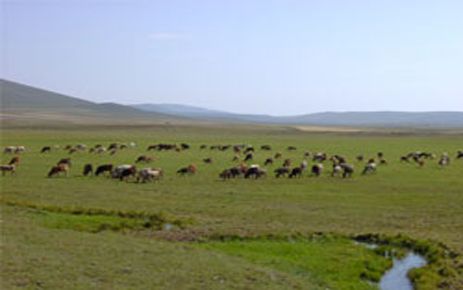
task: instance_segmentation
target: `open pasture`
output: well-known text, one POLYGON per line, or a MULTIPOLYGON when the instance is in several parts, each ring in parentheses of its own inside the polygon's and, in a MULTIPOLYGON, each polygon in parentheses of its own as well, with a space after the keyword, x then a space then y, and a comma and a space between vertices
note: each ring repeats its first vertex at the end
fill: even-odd
MULTIPOLYGON (((86 130, 61 128, 52 130, 9 129, 2 131, 2 146, 21 145, 27 148, 21 155, 16 174, 1 176, 2 202, 3 251, 2 274, 6 288, 32 288, 41 284, 53 288, 63 282, 70 288, 127 289, 132 288, 223 289, 290 288, 313 289, 374 289, 375 285, 367 282, 390 266, 385 258, 352 243, 346 237, 361 234, 377 233, 391 237, 401 234, 417 241, 429 240, 433 243, 443 243, 456 253, 463 253, 463 159, 455 160, 457 150, 463 149, 463 137, 459 135, 420 135, 349 133, 315 133, 280 127, 208 126, 200 127, 166 125, 139 127, 90 127, 86 130), (356 169, 352 178, 331 177, 331 164, 325 161, 325 170, 320 177, 310 177, 306 171, 302 178, 275 178, 273 172, 288 157, 296 166, 303 160, 305 151, 344 155, 356 169), (231 149, 224 152, 199 148, 203 144, 249 144, 255 147, 254 159, 247 164, 260 164, 279 151, 283 157, 267 168, 268 176, 257 180, 239 178, 223 181, 218 176, 222 170, 238 164, 231 149), (147 183, 126 182, 106 177, 82 177, 83 166, 89 162, 95 167, 102 164, 133 164, 139 155, 153 156, 154 161, 146 166, 163 168, 164 176, 161 180, 147 183), (121 150, 113 155, 82 152, 70 154, 62 149, 67 145, 86 144, 89 148, 97 144, 108 146, 112 142, 136 143, 135 147, 121 150), (400 156, 416 150, 434 152, 438 157, 444 152, 449 152, 451 164, 441 169, 437 160, 426 160, 424 167, 400 162, 400 156), (262 238, 269 235, 281 237, 308 235, 318 232, 334 236, 310 242, 298 240, 292 248, 287 243, 279 247, 262 238), (377 152, 383 152, 388 165, 378 165, 377 173, 364 176, 360 174, 365 162, 354 159, 360 153, 367 158, 376 156, 377 152), (68 176, 46 178, 48 171, 59 159, 71 157, 72 165, 68 176), (149 145, 159 143, 188 143, 192 148, 180 151, 145 151, 149 145), (208 241, 209 237, 260 237, 242 248, 237 241, 226 242, 208 241), (197 166, 197 174, 179 177, 176 170, 193 163, 197 166), (98 211, 92 215, 69 216, 74 209, 98 211), (48 153, 40 153, 42 146, 61 146, 48 153), (146 217, 153 217, 159 224, 146 226, 146 217), (135 214, 127 221, 116 212, 135 214), (260 145, 271 145, 272 151, 260 151, 260 145), (212 158, 212 164, 204 164, 203 158, 212 158), (287 146, 294 146, 298 150, 288 151, 287 146)), ((433 289, 439 285, 457 288, 461 285, 461 257, 456 257, 448 275, 437 275, 434 270, 422 273, 416 285, 422 289, 433 289)), ((2 153, 1 164, 7 163, 13 155, 2 153)), ((309 167, 313 164, 309 156, 309 167)))

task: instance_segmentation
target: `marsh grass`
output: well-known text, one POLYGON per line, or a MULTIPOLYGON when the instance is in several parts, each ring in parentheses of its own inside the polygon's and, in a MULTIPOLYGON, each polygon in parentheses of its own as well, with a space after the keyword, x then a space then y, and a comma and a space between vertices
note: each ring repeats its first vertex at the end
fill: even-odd
MULTIPOLYGON (((45 282, 58 286, 60 281, 83 274, 76 267, 77 263, 87 270, 82 258, 93 259, 99 270, 92 269, 96 276, 105 277, 106 281, 84 280, 81 289, 90 289, 93 284, 110 288, 115 288, 109 281, 118 274, 104 272, 104 268, 112 269, 128 260, 142 273, 145 266, 155 278, 149 281, 158 287, 217 289, 248 288, 275 289, 294 288, 298 285, 309 285, 303 275, 294 275, 287 271, 292 259, 273 257, 281 262, 282 268, 273 268, 264 257, 278 251, 273 244, 263 241, 261 256, 251 259, 244 253, 239 257, 227 250, 227 245, 207 249, 173 241, 154 240, 130 232, 120 236, 118 231, 104 230, 89 238, 87 231, 98 231, 103 223, 109 228, 139 228, 148 216, 157 216, 152 228, 158 229, 158 219, 170 223, 179 220, 178 232, 202 232, 219 236, 247 236, 290 235, 300 232, 334 233, 342 237, 351 237, 366 233, 378 233, 387 237, 395 237, 400 234, 407 238, 394 248, 406 247, 408 239, 425 242, 414 250, 438 254, 425 257, 441 266, 413 270, 410 275, 420 289, 431 289, 439 286, 456 289, 463 287, 461 265, 463 222, 463 161, 453 160, 453 154, 463 146, 463 135, 440 135, 366 134, 360 133, 330 134, 302 132, 292 128, 272 127, 216 126, 204 128, 189 126, 108 127, 58 128, 52 130, 10 129, 2 131, 1 145, 24 145, 29 150, 23 155, 16 175, 0 177, 3 227, 5 234, 5 253, 16 253, 5 257, 3 277, 10 275, 6 290, 15 283, 12 279, 47 277, 45 282), (232 160, 233 153, 198 149, 201 144, 242 144, 252 144, 256 149, 265 143, 273 146, 272 152, 256 151, 254 163, 263 164, 264 160, 279 151, 297 165, 302 159, 303 151, 345 154, 357 170, 352 179, 330 178, 328 170, 319 179, 306 175, 299 179, 276 179, 271 175, 261 180, 239 180, 222 181, 217 177, 221 170, 236 165, 232 160), (162 167, 166 177, 155 183, 138 184, 133 182, 121 182, 104 177, 83 177, 80 172, 85 163, 96 165, 107 163, 120 164, 132 163, 142 153, 155 157, 155 161, 147 166, 162 167), (89 145, 136 141, 137 147, 121 151, 112 156, 106 154, 98 155, 81 152, 71 155, 59 149, 47 154, 38 153, 43 146, 85 143, 89 145), (415 150, 451 153, 451 166, 441 169, 434 159, 421 168, 413 164, 400 164, 399 156, 415 150), (372 158, 379 151, 383 151, 390 164, 380 167, 375 175, 359 176, 363 164, 353 160, 358 153, 372 158), (48 169, 62 157, 71 157, 73 163, 69 177, 45 178, 48 169), (161 143, 189 143, 193 149, 181 152, 146 152, 147 145, 161 143), (165 250, 149 256, 154 263, 143 262, 133 248, 148 249, 157 246, 165 250), (177 169, 191 163, 198 164, 198 173, 194 176, 179 177, 174 173, 177 169), (55 272, 61 257, 66 257, 69 264, 63 276, 51 277, 44 272, 55 272), (439 258, 442 250, 433 246, 441 243, 456 256, 449 260, 439 258), (94 257, 94 251, 110 255, 103 247, 110 247, 119 254, 107 259, 94 257), (27 205, 31 211, 46 211, 43 215, 22 212, 27 205), (177 268, 179 285, 169 281, 177 268), (215 161, 208 165, 201 163, 207 156, 215 161), (292 144, 299 149, 290 153, 285 149, 292 144), (50 249, 35 244, 33 240, 40 241, 50 249), (158 262, 165 264, 165 270, 159 270, 158 262), (32 271, 27 263, 40 268, 32 271), (83 243, 76 247, 74 238, 83 243), (39 259, 40 253, 51 258, 39 259)), ((303 265, 304 271, 319 276, 310 286, 315 289, 332 278, 303 265)), ((363 265, 367 270, 362 277, 371 280, 377 279, 376 262, 363 265)), ((126 278, 134 288, 146 286, 137 282, 142 276, 131 272, 126 278)), ((1 164, 12 156, 1 154, 1 164)), ((365 282, 356 274, 359 283, 365 282)), ((270 173, 279 163, 268 169, 270 173)))

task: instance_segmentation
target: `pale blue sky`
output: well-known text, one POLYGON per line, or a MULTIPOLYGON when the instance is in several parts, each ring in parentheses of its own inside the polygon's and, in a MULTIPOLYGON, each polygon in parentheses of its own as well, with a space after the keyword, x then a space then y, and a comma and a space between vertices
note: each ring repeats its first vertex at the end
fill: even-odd
POLYGON ((54 0, 3 0, 1 13, 2 77, 8 79, 99 102, 110 101, 125 103, 180 103, 236 112, 284 115, 326 111, 398 110, 402 111, 463 110, 463 0, 395 0, 381 1, 377 0, 261 1, 244 0, 230 1, 202 1, 54 0))

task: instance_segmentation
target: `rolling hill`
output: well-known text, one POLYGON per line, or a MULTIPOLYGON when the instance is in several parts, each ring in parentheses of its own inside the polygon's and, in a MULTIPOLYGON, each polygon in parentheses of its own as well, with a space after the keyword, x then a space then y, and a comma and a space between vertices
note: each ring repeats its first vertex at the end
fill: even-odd
POLYGON ((3 123, 21 122, 32 123, 35 121, 55 121, 77 123, 100 123, 115 122, 120 123, 129 121, 134 122, 144 122, 163 121, 172 119, 172 116, 142 111, 132 107, 113 103, 97 103, 49 91, 6 80, 0 80, 0 92, 1 116, 3 123))
POLYGON ((32 123, 39 120, 70 122, 75 123, 115 122, 120 123, 186 122, 197 121, 203 121, 225 123, 242 123, 321 126, 395 128, 463 128, 463 112, 332 112, 318 113, 295 116, 281 116, 239 114, 184 105, 174 104, 140 104, 128 106, 115 103, 96 103, 6 80, 0 80, 1 119, 4 124, 20 120, 32 123))
POLYGON ((5 80, 0 80, 1 90, 2 111, 49 111, 55 113, 62 112, 76 114, 120 114, 124 116, 153 116, 153 114, 148 114, 144 112, 128 106, 121 105, 114 103, 96 103, 45 90, 36 88, 21 84, 5 80))
POLYGON ((238 114, 215 110, 211 110, 198 107, 173 104, 139 104, 132 107, 142 110, 153 112, 185 117, 194 119, 223 121, 280 124, 303 125, 328 126, 369 127, 393 127, 402 128, 409 127, 432 128, 463 128, 463 112, 390 112, 386 111, 372 112, 330 112, 318 113, 295 116, 289 116, 281 117, 266 115, 260 115, 238 114))

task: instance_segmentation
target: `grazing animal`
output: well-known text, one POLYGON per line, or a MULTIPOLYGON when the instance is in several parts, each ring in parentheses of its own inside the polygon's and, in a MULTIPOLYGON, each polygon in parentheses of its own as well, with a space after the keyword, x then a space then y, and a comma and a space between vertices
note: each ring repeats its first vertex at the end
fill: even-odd
POLYGON ((26 151, 26 150, 25 146, 17 146, 14 153, 18 154, 26 151))
POLYGON ((244 169, 241 167, 234 167, 230 168, 230 170, 231 173, 233 178, 235 178, 242 175, 244 173, 244 169))
POLYGON ((442 167, 446 166, 450 164, 450 159, 447 153, 444 153, 439 160, 438 164, 442 167))
POLYGON ((158 147, 158 145, 150 145, 147 147, 147 151, 156 150, 158 147))
POLYGON ((190 149, 190 145, 189 145, 185 143, 181 143, 180 145, 182 150, 185 150, 190 149))
POLYGON ((409 157, 407 156, 401 156, 400 158, 400 162, 405 162, 409 163, 410 161, 409 162, 409 157))
POLYGON ((181 169, 177 170, 177 174, 184 175, 188 174, 191 175, 196 173, 196 166, 193 164, 190 165, 186 167, 180 168, 181 169))
POLYGON ((341 174, 343 170, 341 166, 342 165, 340 165, 336 163, 333 164, 333 169, 331 175, 333 177, 341 175, 341 174))
POLYGON ((311 153, 307 151, 305 152, 304 153, 304 158, 310 157, 311 153))
POLYGON ((439 166, 443 167, 448 165, 448 160, 444 158, 441 158, 438 163, 439 165, 439 166))
POLYGON ((113 169, 113 164, 106 164, 98 166, 95 172, 95 176, 99 176, 100 174, 104 174, 106 172, 111 173, 113 169))
POLYGON ((139 156, 136 160, 135 163, 148 163, 153 161, 153 158, 145 155, 143 155, 139 156))
POLYGON ((368 162, 365 166, 363 172, 362 170, 362 175, 365 175, 371 173, 375 173, 377 168, 377 166, 375 162, 368 162))
POLYGON ((241 153, 243 146, 239 145, 234 145, 233 148, 234 153, 238 154, 241 153))
POLYGON ((140 181, 144 183, 148 181, 158 180, 163 176, 163 172, 162 169, 158 168, 153 169, 151 168, 144 168, 138 172, 137 178, 137 182, 141 182, 140 181))
POLYGON ((244 159, 244 162, 253 160, 253 154, 251 153, 249 153, 247 154, 246 155, 244 159))
POLYGON ((302 170, 306 170, 308 167, 308 162, 307 160, 303 160, 300 165, 300 166, 302 170))
POLYGON ((41 149, 40 153, 46 153, 51 151, 51 147, 49 146, 45 146, 41 149))
POLYGON ((202 150, 207 149, 207 145, 203 144, 201 145, 200 146, 201 151, 202 150))
POLYGON ((251 152, 255 152, 255 151, 254 147, 250 146, 249 146, 244 150, 244 154, 251 153, 251 152))
POLYGON ((287 149, 289 151, 294 151, 298 149, 294 146, 288 146, 287 149))
POLYGON ((18 166, 20 161, 19 157, 17 156, 13 157, 9 162, 8 165, 13 165, 18 166))
POLYGON ((174 150, 180 150, 180 148, 175 144, 169 144, 159 143, 161 144, 151 145, 147 148, 148 151, 153 150, 163 151, 174 150))
POLYGON ((271 150, 271 146, 269 145, 262 145, 261 148, 261 150, 270 151, 271 150))
POLYGON ((238 161, 239 161, 240 157, 237 155, 235 155, 232 160, 233 162, 238 161))
POLYGON ((189 167, 183 167, 184 168, 180 168, 178 171, 177 169, 177 174, 183 175, 187 174, 190 174, 191 173, 188 168, 189 167))
POLYGON ((206 158, 202 160, 204 161, 203 162, 207 164, 211 164, 213 162, 212 158, 206 158))
POLYGON ((317 152, 319 153, 314 154, 312 159, 314 162, 318 162, 320 163, 324 162, 327 158, 327 154, 325 153, 317 152))
POLYGON ((78 149, 76 148, 72 148, 69 150, 69 154, 72 154, 78 151, 78 149))
POLYGON ((266 171, 265 170, 260 168, 259 166, 254 165, 250 167, 249 167, 245 173, 244 177, 247 179, 252 178, 257 179, 262 177, 266 175, 266 171))
POLYGON ((86 164, 83 169, 83 176, 93 175, 93 168, 92 164, 86 164))
POLYGON ((379 164, 383 165, 387 165, 388 163, 386 159, 383 158, 379 160, 379 164))
POLYGON ((463 159, 463 151, 462 150, 458 150, 457 153, 457 157, 455 158, 459 159, 463 159))
POLYGON ((222 171, 219 175, 219 177, 223 179, 223 180, 233 178, 235 178, 242 175, 243 173, 243 169, 240 167, 231 167, 233 168, 226 169, 222 171))
POLYGON ((274 159, 278 159, 282 157, 282 154, 278 152, 276 154, 275 152, 274 159))
POLYGON ((246 163, 241 163, 238 167, 242 174, 245 174, 249 167, 248 167, 246 163))
POLYGON ((321 175, 323 171, 323 164, 319 163, 312 165, 311 171, 312 175, 318 176, 317 177, 321 175))
POLYGON ((332 161, 332 162, 340 164, 348 162, 346 161, 348 160, 344 157, 339 155, 334 155, 330 157, 330 161, 332 161))
POLYGON ((222 171, 218 176, 224 180, 226 179, 235 178, 241 176, 242 174, 246 172, 247 168, 246 169, 243 167, 231 167, 233 168, 226 169, 222 171))
POLYGON ((59 175, 60 173, 64 173, 65 176, 69 175, 68 174, 69 169, 69 165, 64 163, 61 163, 57 165, 52 167, 49 172, 48 175, 49 178, 55 176, 55 175, 59 175))
POLYGON ((2 172, 2 176, 6 176, 5 175, 6 172, 10 172, 10 174, 14 174, 16 171, 16 167, 13 163, 12 165, 0 165, 0 171, 2 172))
POLYGON ((273 165, 273 161, 274 162, 272 158, 267 158, 264 163, 264 166, 273 165))
POLYGON ((115 150, 117 150, 119 147, 118 143, 112 143, 108 146, 107 150, 108 148, 108 151, 115 150))
POLYGON ((224 180, 232 178, 232 174, 230 170, 231 169, 226 169, 222 171, 219 175, 219 177, 223 179, 224 180))
POLYGON ((290 171, 288 167, 282 167, 278 168, 274 170, 275 176, 277 178, 281 177, 282 176, 286 176, 290 171))
POLYGON ((26 150, 25 146, 9 146, 5 147, 3 152, 6 154, 14 154, 12 153, 18 154, 26 151, 26 150))
POLYGON ((344 163, 340 164, 340 165, 343 171, 342 176, 343 178, 352 177, 352 175, 354 172, 354 166, 350 164, 344 163))
POLYGON ((60 160, 59 160, 57 164, 58 166, 61 165, 68 165, 66 166, 71 167, 71 159, 69 158, 64 158, 60 160))
POLYGON ((74 147, 78 150, 81 151, 85 151, 87 148, 88 147, 84 144, 78 144, 74 147))
POLYGON ((292 169, 290 175, 289 173, 289 178, 299 177, 303 177, 302 176, 303 169, 300 167, 296 167, 292 169))
POLYGON ((363 162, 364 158, 364 156, 362 155, 357 155, 356 159, 357 159, 358 162, 363 162))
POLYGON ((416 163, 420 166, 418 167, 423 167, 425 165, 425 161, 422 159, 418 159, 417 161, 416 159, 416 163))
POLYGON ((190 164, 188 167, 190 172, 193 174, 195 174, 197 172, 197 168, 195 164, 190 164))
POLYGON ((136 168, 134 167, 130 167, 132 168, 125 169, 121 171, 119 178, 120 181, 126 180, 130 177, 134 177, 136 174, 136 168))
POLYGON ((283 163, 283 167, 290 167, 292 162, 291 163, 291 159, 285 159, 283 163))
MULTIPOLYGON (((94 152, 98 154, 100 154, 106 152, 107 149, 103 147, 100 147, 96 148, 94 152)), ((112 150, 115 151, 115 149, 112 150)))
POLYGON ((117 178, 121 181, 126 180, 130 177, 135 177, 135 176, 137 172, 136 167, 132 165, 119 165, 121 166, 117 166, 111 173, 113 178, 117 178))
POLYGON ((16 148, 15 146, 9 146, 5 147, 3 152, 6 154, 10 154, 15 152, 16 148))

